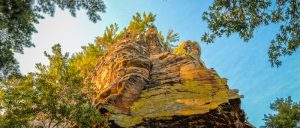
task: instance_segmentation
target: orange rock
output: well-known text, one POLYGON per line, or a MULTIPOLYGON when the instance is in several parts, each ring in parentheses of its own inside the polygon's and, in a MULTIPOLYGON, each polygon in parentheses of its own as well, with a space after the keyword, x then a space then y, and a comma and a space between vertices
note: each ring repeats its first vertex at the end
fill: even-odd
POLYGON ((178 48, 174 49, 174 54, 164 50, 160 43, 155 29, 150 28, 145 35, 138 35, 135 37, 128 32, 118 43, 114 48, 100 59, 96 67, 95 72, 86 80, 91 80, 98 87, 98 95, 95 99, 95 104, 101 109, 105 109, 111 114, 110 119, 113 123, 112 124, 123 127, 177 127, 181 126, 194 127, 252 127, 246 121, 245 114, 240 107, 240 97, 235 90, 233 91, 228 88, 227 79, 221 78, 218 75, 213 69, 207 69, 204 63, 200 58, 201 54, 200 46, 196 42, 188 41, 180 43, 178 48))

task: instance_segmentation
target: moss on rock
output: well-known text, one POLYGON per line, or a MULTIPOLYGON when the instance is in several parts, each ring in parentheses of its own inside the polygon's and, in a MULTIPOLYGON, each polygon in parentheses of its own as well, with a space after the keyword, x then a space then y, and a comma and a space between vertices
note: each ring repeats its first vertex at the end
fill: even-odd
POLYGON ((172 86, 161 86, 145 90, 143 90, 141 96, 130 108, 131 114, 130 116, 126 115, 113 115, 111 119, 120 126, 127 127, 133 126, 139 123, 144 119, 159 118, 166 118, 177 115, 180 116, 202 114, 206 113, 213 109, 217 108, 221 104, 226 103, 230 99, 239 97, 235 92, 235 94, 229 91, 226 85, 222 79, 218 78, 222 82, 218 82, 218 89, 211 84, 201 84, 197 81, 191 80, 186 80, 183 84, 179 84, 172 86))

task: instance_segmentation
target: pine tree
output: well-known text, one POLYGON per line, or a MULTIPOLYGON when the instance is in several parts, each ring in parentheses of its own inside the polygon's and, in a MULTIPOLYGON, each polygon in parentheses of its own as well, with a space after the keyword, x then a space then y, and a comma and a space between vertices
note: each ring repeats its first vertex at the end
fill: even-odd
POLYGON ((158 34, 158 38, 159 36, 160 42, 161 42, 164 49, 170 52, 174 51, 173 50, 173 47, 176 47, 172 44, 175 42, 179 41, 179 34, 177 33, 173 33, 175 32, 171 29, 170 28, 165 38, 164 35, 163 37, 161 30, 158 34))
POLYGON ((145 12, 141 15, 140 13, 137 13, 133 16, 131 21, 128 27, 127 26, 127 31, 130 31, 133 35, 142 34, 146 32, 147 28, 152 27, 154 26, 154 22, 156 18, 156 14, 155 16, 154 14, 150 12, 151 13, 147 14, 145 12))
POLYGON ((282 98, 278 99, 273 103, 270 106, 271 109, 277 112, 275 113, 277 114, 271 114, 265 115, 264 119, 265 123, 265 126, 262 126, 262 128, 300 128, 300 101, 299 103, 295 102, 292 101, 291 97, 289 97, 285 99, 282 98))

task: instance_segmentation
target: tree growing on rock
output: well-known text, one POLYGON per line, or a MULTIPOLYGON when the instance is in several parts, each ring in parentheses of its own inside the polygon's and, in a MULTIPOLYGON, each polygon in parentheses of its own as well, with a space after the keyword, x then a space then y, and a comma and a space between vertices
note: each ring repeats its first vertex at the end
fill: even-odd
MULTIPOLYGON (((82 51, 74 54, 71 59, 71 65, 81 72, 80 73, 81 77, 86 78, 89 74, 93 72, 95 67, 97 63, 96 59, 97 60, 107 52, 109 52, 113 49, 114 45, 117 45, 117 41, 123 37, 126 32, 130 31, 132 33, 130 34, 144 33, 147 29, 148 27, 153 26, 154 26, 153 22, 155 21, 155 17, 156 16, 151 13, 147 14, 145 13, 144 12, 142 16, 140 13, 136 13, 133 17, 133 18, 128 27, 123 29, 122 31, 119 31, 119 27, 117 23, 112 24, 106 27, 102 36, 97 36, 94 43, 90 44, 86 46, 82 46, 82 51)), ((171 42, 178 39, 177 38, 178 34, 173 34, 173 31, 169 31, 168 36, 166 40, 167 43, 171 42)))
POLYGON ((179 35, 178 33, 174 33, 174 30, 170 29, 169 30, 165 38, 164 35, 163 37, 161 30, 158 34, 159 39, 160 37, 160 42, 161 42, 164 49, 170 52, 172 52, 173 48, 176 46, 174 45, 173 44, 173 43, 179 41, 179 35))
POLYGON ((79 52, 74 54, 71 59, 70 64, 79 71, 79 75, 83 78, 85 78, 92 72, 93 72, 98 61, 97 61, 100 57, 104 55, 105 51, 104 52, 103 47, 100 46, 95 43, 96 44, 89 44, 86 46, 82 46, 82 51, 79 52))
POLYGON ((125 27, 126 31, 130 31, 133 35, 142 34, 146 32, 147 28, 152 27, 154 26, 154 22, 156 18, 156 15, 155 15, 151 12, 147 14, 144 12, 143 14, 137 13, 133 16, 131 22, 130 22, 128 27, 126 29, 125 27))
POLYGON ((105 28, 104 33, 102 37, 98 36, 95 41, 97 43, 95 44, 99 46, 105 51, 106 51, 110 49, 113 45, 117 43, 117 39, 118 41, 124 34, 124 30, 118 33, 119 27, 118 28, 118 24, 115 23, 113 24, 112 24, 106 27, 106 30, 105 28))
POLYGON ((97 36, 94 43, 91 43, 86 46, 82 46, 82 51, 79 52, 74 54, 71 59, 71 65, 77 69, 78 70, 81 77, 86 78, 89 74, 93 72, 96 65, 98 61, 97 60, 107 52, 109 52, 112 48, 117 42, 124 34, 124 31, 118 32, 119 29, 118 24, 114 23, 106 27, 102 36, 97 36))

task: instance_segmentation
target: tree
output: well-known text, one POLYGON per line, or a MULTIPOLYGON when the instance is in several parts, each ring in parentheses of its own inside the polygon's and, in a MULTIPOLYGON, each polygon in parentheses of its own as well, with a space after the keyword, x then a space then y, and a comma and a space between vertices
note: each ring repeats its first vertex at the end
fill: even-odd
POLYGON ((76 10, 83 9, 87 10, 87 14, 90 20, 94 22, 101 20, 99 13, 104 13, 106 8, 102 0, 86 0, 88 1, 75 0, 71 1, 67 0, 1 0, 0 3, 0 77, 4 77, 11 74, 18 72, 18 62, 14 57, 14 53, 23 53, 23 47, 33 47, 34 45, 31 41, 32 34, 37 32, 36 27, 35 29, 34 24, 39 24, 38 20, 43 18, 43 14, 48 14, 53 17, 55 10, 56 6, 57 7, 64 10, 65 9, 69 10, 72 16, 76 16, 76 10))
POLYGON ((95 42, 92 44, 88 44, 88 46, 83 46, 81 47, 83 51, 76 53, 72 56, 71 61, 71 65, 77 69, 79 72, 80 70, 80 76, 84 78, 86 78, 90 73, 94 71, 95 67, 98 62, 97 60, 112 48, 114 44, 116 44, 118 39, 119 39, 123 36, 124 32, 125 31, 122 31, 118 33, 118 28, 119 30, 118 24, 114 23, 106 27, 106 29, 105 29, 102 37, 100 36, 96 37, 95 42))
POLYGON ((141 14, 137 12, 132 18, 132 19, 130 22, 128 27, 127 28, 125 27, 122 31, 118 32, 119 29, 118 24, 115 23, 108 26, 106 28, 103 35, 101 36, 96 37, 96 41, 95 39, 96 45, 97 45, 101 47, 104 51, 108 51, 109 49, 113 47, 113 45, 117 43, 117 42, 126 32, 130 32, 133 35, 142 34, 146 32, 147 28, 148 28, 155 25, 152 23, 156 20, 155 19, 156 16, 151 13, 147 14, 145 12, 142 14, 141 14))
POLYGON ((175 32, 171 29, 169 29, 169 30, 166 37, 163 36, 161 30, 158 34, 158 38, 159 36, 160 42, 161 42, 163 47, 164 47, 164 49, 170 52, 172 52, 173 47, 176 47, 172 44, 175 42, 179 41, 179 34, 177 33, 173 33, 175 32))
POLYGON ((106 26, 106 28, 102 37, 98 36, 95 41, 97 43, 95 44, 99 46, 105 51, 106 51, 110 49, 113 45, 117 43, 117 40, 121 38, 123 36, 124 32, 125 31, 121 31, 119 34, 118 31, 119 29, 118 24, 114 23, 114 24, 109 25, 111 26, 106 26))
POLYGON ((285 99, 282 98, 278 99, 273 103, 271 103, 270 108, 278 113, 274 114, 270 114, 266 115, 265 116, 263 120, 265 121, 265 126, 262 126, 262 128, 300 128, 299 124, 300 122, 300 102, 298 103, 292 101, 291 97, 289 97, 285 99))
POLYGON ((141 16, 141 14, 137 12, 132 18, 132 19, 127 29, 125 28, 126 30, 131 32, 133 35, 142 34, 146 32, 147 28, 152 27, 154 26, 153 22, 155 21, 156 15, 154 15, 154 14, 150 12, 151 13, 147 14, 144 12, 141 16))
POLYGON ((273 0, 275 1, 267 0, 214 0, 213 5, 209 7, 208 11, 203 13, 203 20, 207 22, 211 33, 206 33, 202 36, 202 40, 209 43, 213 42, 216 37, 220 37, 225 34, 228 37, 234 33, 236 33, 246 42, 253 38, 253 33, 256 28, 263 25, 276 24, 280 24, 280 32, 277 33, 275 39, 271 40, 271 42, 268 53, 270 62, 272 67, 276 66, 278 67, 283 63, 280 59, 281 56, 291 55, 296 51, 300 44, 300 0, 273 0))
POLYGON ((71 61, 71 65, 76 68, 79 72, 79 75, 84 78, 85 78, 91 73, 94 71, 95 67, 98 62, 97 60, 105 53, 103 49, 103 48, 96 44, 88 44, 88 46, 82 46, 82 49, 83 51, 76 53, 73 57, 72 55, 71 61))
POLYGON ((36 67, 39 71, 35 73, 29 73, 27 76, 19 78, 13 78, 4 82, 2 91, 4 92, 2 98, 2 105, 4 112, 4 123, 2 123, 3 127, 9 126, 10 127, 27 127, 35 124, 41 123, 43 127, 69 127, 75 125, 81 127, 91 127, 99 124, 103 121, 101 116, 98 111, 94 106, 91 99, 94 92, 90 85, 91 84, 83 84, 83 78, 79 76, 79 71, 70 64, 70 60, 67 53, 62 55, 61 46, 58 44, 52 47, 53 55, 51 55, 45 52, 45 56, 49 59, 49 65, 36 64, 36 67))

